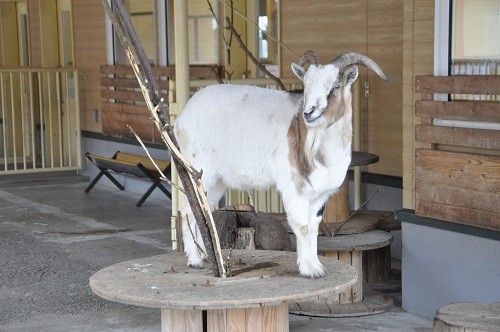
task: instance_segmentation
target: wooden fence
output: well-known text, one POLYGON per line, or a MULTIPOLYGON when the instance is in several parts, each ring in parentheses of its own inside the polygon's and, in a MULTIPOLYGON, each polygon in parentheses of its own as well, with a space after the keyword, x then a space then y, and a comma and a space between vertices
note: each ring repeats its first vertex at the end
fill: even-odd
POLYGON ((421 99, 415 103, 416 116, 422 117, 422 124, 416 127, 416 141, 429 143, 430 149, 420 149, 416 151, 415 172, 416 215, 500 231, 500 102, 497 101, 500 94, 500 76, 470 75, 472 76, 448 76, 444 77, 420 76, 416 77, 416 92, 421 93, 421 99), (475 95, 474 100, 454 100, 453 95, 471 95, 475 95), (447 101, 434 100, 435 93, 448 95, 447 101))
MULTIPOLYGON (((130 125, 139 135, 145 142, 158 143, 162 142, 158 131, 148 115, 149 113, 145 105, 143 96, 131 66, 125 65, 101 65, 100 69, 101 75, 102 118, 103 134, 114 137, 135 139, 126 125, 130 125)), ((153 67, 153 71, 163 95, 168 97, 169 93, 169 81, 175 74, 175 67, 153 67)), ((208 67, 190 67, 190 74, 191 78, 205 79, 213 78, 220 74, 221 68, 216 68, 215 71, 208 67)))

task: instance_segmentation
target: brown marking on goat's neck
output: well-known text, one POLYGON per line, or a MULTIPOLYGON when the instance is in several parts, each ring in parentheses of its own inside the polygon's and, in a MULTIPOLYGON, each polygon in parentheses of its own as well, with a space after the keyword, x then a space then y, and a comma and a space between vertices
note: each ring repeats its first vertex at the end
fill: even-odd
POLYGON ((289 160, 292 167, 296 169, 301 177, 306 179, 312 171, 312 166, 307 156, 306 147, 305 147, 308 129, 301 115, 296 115, 292 120, 287 133, 289 148, 289 160))
POLYGON ((344 120, 340 129, 342 132, 342 147, 344 148, 352 142, 352 125, 351 121, 352 115, 347 113, 349 112, 352 113, 352 95, 349 94, 346 98, 343 85, 339 90, 333 93, 328 100, 328 104, 323 114, 325 116, 330 120, 328 122, 330 126, 342 119, 344 120), (349 114, 348 118, 345 117, 349 114))

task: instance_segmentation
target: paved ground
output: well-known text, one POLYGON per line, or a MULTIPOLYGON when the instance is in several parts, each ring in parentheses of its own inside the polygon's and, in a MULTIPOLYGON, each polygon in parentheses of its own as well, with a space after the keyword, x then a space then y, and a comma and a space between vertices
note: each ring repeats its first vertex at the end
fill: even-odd
MULTIPOLYGON (((140 209, 136 207, 137 195, 98 185, 88 195, 83 192, 88 180, 84 178, 67 177, 63 178, 23 181, 0 181, 0 331, 160 331, 160 310, 122 305, 102 300, 93 294, 88 285, 88 279, 95 272, 104 267, 122 261, 159 254, 171 250, 169 225, 170 213, 168 199, 149 198, 140 209)), ((359 318, 329 319, 290 315, 290 331, 431 331, 432 321, 408 313, 397 307, 387 313, 359 318)), ((400 303, 400 294, 395 294, 396 304, 400 303)))

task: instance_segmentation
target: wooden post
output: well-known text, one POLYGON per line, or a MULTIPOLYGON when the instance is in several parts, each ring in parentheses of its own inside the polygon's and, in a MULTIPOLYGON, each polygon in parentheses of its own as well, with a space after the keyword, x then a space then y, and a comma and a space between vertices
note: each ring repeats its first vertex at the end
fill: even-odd
POLYGON ((345 221, 349 216, 349 182, 347 176, 343 183, 338 192, 329 199, 326 205, 325 209, 323 213, 323 219, 325 223, 337 223, 345 221))

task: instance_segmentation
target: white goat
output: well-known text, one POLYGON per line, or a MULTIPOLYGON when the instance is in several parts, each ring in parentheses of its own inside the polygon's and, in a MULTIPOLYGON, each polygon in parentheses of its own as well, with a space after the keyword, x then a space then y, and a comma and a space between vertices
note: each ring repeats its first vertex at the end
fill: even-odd
MULTIPOLYGON (((224 84, 209 86, 198 92, 191 98, 175 123, 174 130, 183 155, 195 168, 203 170, 203 181, 212 211, 228 188, 244 190, 252 189, 265 190, 275 186, 281 194, 288 221, 297 239, 297 261, 301 276, 314 278, 324 276, 325 271, 317 256, 317 244, 318 228, 321 218, 320 211, 328 199, 342 184, 351 160, 352 124, 351 85, 358 76, 357 64, 362 64, 375 71, 382 79, 388 80, 376 62, 367 57, 356 53, 343 54, 327 65, 318 65, 314 52, 308 51, 303 55, 298 64, 292 64, 292 71, 304 83, 304 95, 250 86, 224 84), (307 61, 311 64, 307 70, 303 67, 307 61)), ((202 254, 195 244, 191 232, 195 234, 196 241, 204 249, 199 232, 186 200, 182 208, 182 216, 190 216, 183 224, 184 244, 189 266, 201 268, 203 264, 202 254)))

